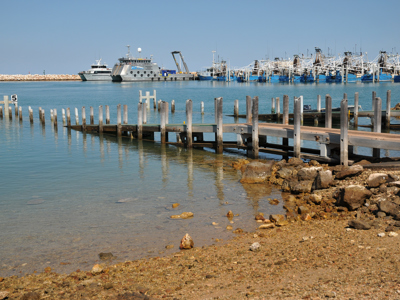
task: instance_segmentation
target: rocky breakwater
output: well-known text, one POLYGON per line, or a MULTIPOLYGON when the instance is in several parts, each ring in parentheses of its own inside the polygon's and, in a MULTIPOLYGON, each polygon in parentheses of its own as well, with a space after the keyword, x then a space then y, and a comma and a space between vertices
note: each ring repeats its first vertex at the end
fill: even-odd
POLYGON ((19 75, 0 75, 0 81, 79 81, 82 79, 77 75, 55 74, 42 75, 34 74, 23 75, 17 74, 19 75))
POLYGON ((285 216, 272 215, 267 217, 256 215, 257 222, 268 223, 260 226, 260 229, 268 229, 298 221, 308 221, 314 219, 322 220, 343 217, 354 219, 349 221, 349 226, 358 229, 368 229, 374 226, 377 219, 385 218, 388 224, 388 231, 395 231, 400 225, 400 171, 383 169, 378 172, 366 169, 362 166, 370 163, 365 160, 348 167, 320 164, 316 161, 304 162, 300 159, 292 158, 287 161, 283 160, 278 162, 270 161, 250 161, 242 159, 234 163, 233 168, 241 170, 242 174, 241 182, 248 184, 273 184, 282 190, 282 195, 286 212, 285 216))

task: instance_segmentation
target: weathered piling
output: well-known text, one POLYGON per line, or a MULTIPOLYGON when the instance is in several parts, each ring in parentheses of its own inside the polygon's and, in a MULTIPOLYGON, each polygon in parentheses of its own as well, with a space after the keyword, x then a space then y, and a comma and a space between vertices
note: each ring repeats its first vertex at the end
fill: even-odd
POLYGON ((273 98, 275 97, 271 98, 271 114, 275 114, 276 110, 275 109, 275 98, 273 98))
POLYGON ((53 124, 56 129, 58 126, 57 113, 57 109, 54 109, 54 123, 53 124))
POLYGON ((99 117, 98 115, 99 121, 99 130, 98 128, 99 133, 103 132, 103 107, 101 104, 99 107, 99 117))
POLYGON ((321 112, 321 95, 317 95, 317 112, 321 112))
POLYGON ((171 113, 175 113, 175 100, 172 100, 171 103, 171 113))
POLYGON ((252 100, 250 96, 246 96, 246 123, 251 123, 252 121, 252 114, 251 116, 252 110, 252 100))
POLYGON ((344 98, 341 102, 340 111, 340 164, 344 166, 348 166, 348 111, 348 100, 344 98))
POLYGON ((294 99, 294 113, 293 111, 294 117, 294 121, 293 142, 293 147, 294 157, 300 158, 301 142, 300 133, 301 135, 301 99, 296 97, 294 99))
POLYGON ((33 123, 34 122, 33 117, 33 111, 31 107, 30 106, 28 107, 29 115, 30 123, 33 123))
POLYGON ((65 110, 63 107, 62 112, 62 117, 63 123, 65 126, 66 121, 65 110))
POLYGON ((374 112, 374 108, 376 96, 376 92, 374 91, 372 91, 372 109, 374 112))
POLYGON ((18 104, 16 103, 14 103, 14 110, 15 116, 17 119, 18 115, 18 104))
POLYGON ((94 110, 92 106, 90 106, 90 125, 94 125, 94 110))
POLYGON ((53 109, 50 109, 50 119, 52 123, 53 121, 53 109))
POLYGON ((78 108, 75 108, 75 121, 76 125, 79 125, 79 119, 78 108))
POLYGON ((123 124, 128 124, 128 107, 127 105, 123 105, 123 124))
POLYGON ((19 120, 22 121, 23 120, 22 113, 22 108, 20 105, 19 110, 19 120))
POLYGON ((300 118, 300 122, 302 126, 304 121, 303 116, 303 112, 304 108, 303 103, 303 96, 301 96, 299 97, 300 103, 300 112, 301 110, 300 118))
POLYGON ((42 110, 42 114, 41 112, 42 116, 42 124, 44 127, 45 123, 45 110, 42 110))
POLYGON ((325 98, 325 128, 332 128, 332 99, 330 95, 328 93, 325 98))
POLYGON ((12 120, 12 109, 9 105, 8 111, 9 119, 12 120))
POLYGON ((283 123, 284 125, 288 125, 289 123, 289 97, 288 95, 284 95, 283 98, 283 123))
POLYGON ((106 120, 106 124, 110 124, 110 110, 108 105, 106 105, 105 108, 106 120))
POLYGON ((4 114, 6 119, 9 119, 9 99, 7 95, 6 94, 3 98, 4 104, 4 114))
POLYGON ((252 144, 251 151, 251 158, 256 159, 259 157, 259 134, 258 121, 259 105, 259 101, 258 96, 255 96, 252 101, 252 113, 253 117, 252 124, 252 139, 251 146, 252 144))
POLYGON ((67 112, 66 110, 67 116, 67 126, 70 127, 71 127, 71 121, 70 112, 70 108, 67 108, 67 112))
POLYGON ((187 148, 191 148, 193 147, 192 132, 192 100, 190 99, 189 98, 186 102, 186 141, 186 146, 187 148))
POLYGON ((3 119, 3 108, 4 107, 0 106, 0 118, 3 119))
POLYGON ((201 101, 200 106, 200 111, 203 116, 204 113, 204 103, 205 102, 201 101))
POLYGON ((385 125, 386 128, 389 129, 390 129, 390 125, 391 111, 391 90, 389 90, 387 91, 386 104, 385 125))
POLYGON ((121 136, 122 135, 121 116, 121 104, 118 104, 117 107, 117 136, 121 136))
POLYGON ((82 131, 86 131, 86 111, 84 105, 82 108, 82 131))
POLYGON ((42 123, 42 111, 41 107, 38 108, 39 122, 42 123))
POLYGON ((158 110, 160 113, 161 109, 161 104, 162 100, 160 98, 158 101, 158 110))
POLYGON ((280 97, 276 97, 276 110, 277 120, 279 123, 280 117, 280 97))
POLYGON ((141 140, 143 135, 143 121, 142 103, 139 102, 138 104, 137 123, 137 139, 141 140))
MULTIPOLYGON (((164 104, 166 108, 165 109, 165 114, 166 124, 169 124, 169 103, 165 101, 165 104, 164 104)), ((167 142, 168 140, 168 133, 167 135, 167 142)))
POLYGON ((236 117, 236 119, 239 115, 239 101, 237 98, 234 103, 234 117, 236 117))
POLYGON ((357 92, 355 92, 354 99, 354 110, 353 114, 354 122, 354 126, 357 127, 358 125, 358 117, 359 107, 358 109, 359 103, 359 93, 357 92))
MULTIPOLYGON (((373 132, 377 133, 381 133, 382 111, 382 102, 380 97, 377 97, 374 102, 374 117, 373 132)), ((373 157, 378 158, 380 158, 380 148, 373 148, 373 157)))
POLYGON ((167 140, 166 137, 166 108, 165 101, 162 101, 161 104, 160 121, 160 134, 161 144, 165 144, 167 140))
POLYGON ((216 142, 217 142, 216 151, 217 154, 222 154, 223 152, 223 98, 221 97, 217 98, 216 97, 217 107, 217 136, 216 134, 217 139, 216 142))
MULTIPOLYGON (((143 124, 147 124, 147 103, 143 102, 145 103, 142 103, 142 120, 143 124)), ((161 104, 163 102, 160 102, 160 106, 161 104)))

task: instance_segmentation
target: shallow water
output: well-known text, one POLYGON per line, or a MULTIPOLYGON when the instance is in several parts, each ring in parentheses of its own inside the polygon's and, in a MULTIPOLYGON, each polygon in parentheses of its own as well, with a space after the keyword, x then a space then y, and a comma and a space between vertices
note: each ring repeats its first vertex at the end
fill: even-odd
MULTIPOLYGON (((260 113, 268 113, 270 109, 270 98, 287 94, 291 97, 304 95, 304 104, 316 105, 316 95, 330 93, 336 107, 345 91, 349 96, 357 90, 360 94, 360 103, 364 109, 370 108, 372 89, 384 98, 387 89, 392 89, 392 103, 397 103, 400 90, 397 84, 307 85, 284 85, 193 82, 124 84, 79 82, 1 82, 0 87, 3 95, 18 94, 19 105, 23 107, 24 121, 0 119, 1 178, 0 193, 0 276, 42 271, 47 265, 60 272, 69 272, 78 268, 90 269, 97 260, 99 252, 112 252, 121 261, 177 251, 180 239, 188 232, 198 246, 212 243, 215 238, 227 239, 233 235, 224 229, 230 224, 225 215, 230 210, 237 214, 232 225, 247 230, 255 230, 254 214, 259 211, 269 214, 283 212, 282 205, 273 206, 268 203, 268 198, 281 198, 280 192, 269 187, 258 185, 258 189, 238 183, 240 175, 227 166, 236 154, 215 155, 212 151, 190 150, 106 135, 88 134, 68 130, 61 126, 61 109, 69 107, 74 121, 74 107, 86 106, 87 118, 90 105, 94 107, 96 120, 99 105, 110 105, 111 120, 115 122, 117 103, 129 105, 129 123, 135 123, 139 89, 150 91, 157 89, 157 99, 176 102, 176 113, 170 116, 170 123, 182 123, 185 119, 185 100, 191 98, 194 102, 193 123, 213 123, 214 97, 224 96, 224 115, 232 114, 234 100, 239 99, 242 114, 246 95, 260 96, 260 113), (171 220, 170 216, 185 211, 194 212, 194 218, 186 220, 171 220), (56 131, 50 121, 49 109, 58 110, 59 126, 56 131), (46 126, 39 125, 38 107, 46 109, 46 126), (34 111, 34 126, 29 123, 27 109, 30 105, 34 111), (200 100, 205 102, 205 115, 200 115, 200 100), (164 249, 167 244, 175 244, 172 250, 164 249), (182 205, 172 210, 171 205, 177 202, 182 205), (216 227, 211 222, 220 223, 216 227)), ((151 108, 148 112, 148 123, 158 123, 158 113, 151 108)), ((224 122, 233 122, 232 118, 224 116, 224 122)), ((391 151, 388 155, 396 156, 397 152, 391 151)), ((266 158, 279 158, 267 154, 266 158)))

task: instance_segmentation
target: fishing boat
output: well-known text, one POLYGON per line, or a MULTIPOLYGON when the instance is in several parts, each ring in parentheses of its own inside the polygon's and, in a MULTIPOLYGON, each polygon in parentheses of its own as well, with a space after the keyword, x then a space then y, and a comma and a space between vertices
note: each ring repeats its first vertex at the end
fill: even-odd
POLYGON ((91 69, 90 69, 86 71, 79 72, 78 74, 82 80, 83 81, 112 81, 111 74, 112 69, 107 67, 107 65, 103 63, 102 65, 101 60, 101 59, 98 60, 96 60, 96 63, 91 65, 91 69))
POLYGON ((152 57, 148 58, 142 58, 140 55, 142 49, 138 48, 139 57, 132 57, 130 53, 130 46, 128 45, 128 52, 126 56, 119 58, 119 62, 115 64, 112 70, 111 75, 113 82, 132 82, 155 81, 177 81, 192 80, 194 79, 194 75, 190 73, 186 64, 180 51, 175 51, 171 52, 176 64, 178 71, 172 70, 164 70, 159 67, 157 63, 153 62, 152 57), (185 69, 184 73, 175 57, 175 54, 179 54, 183 65, 185 69))

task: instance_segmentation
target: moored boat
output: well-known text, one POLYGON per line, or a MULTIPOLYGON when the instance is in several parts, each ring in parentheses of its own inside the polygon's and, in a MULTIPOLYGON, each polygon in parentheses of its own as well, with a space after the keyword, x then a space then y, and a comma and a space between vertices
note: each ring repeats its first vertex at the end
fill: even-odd
POLYGON ((86 71, 79 72, 78 74, 82 80, 83 81, 112 81, 111 74, 112 69, 107 67, 107 65, 103 63, 102 65, 101 60, 101 59, 97 60, 96 59, 96 64, 92 64, 90 69, 86 71))

